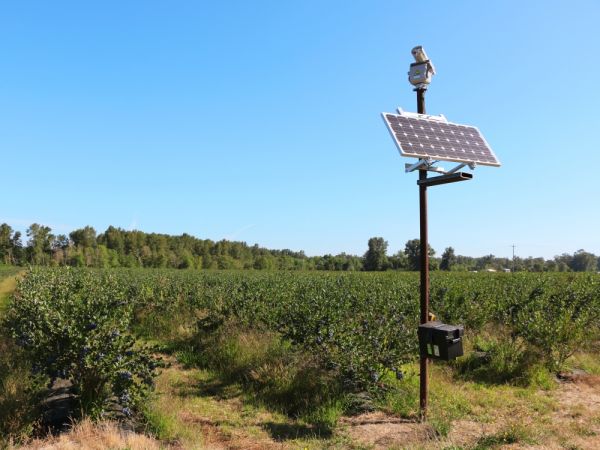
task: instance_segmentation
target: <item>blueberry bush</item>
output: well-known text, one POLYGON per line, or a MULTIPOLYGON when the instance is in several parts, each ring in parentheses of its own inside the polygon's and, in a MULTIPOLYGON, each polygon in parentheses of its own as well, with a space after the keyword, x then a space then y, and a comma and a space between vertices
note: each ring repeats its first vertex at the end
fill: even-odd
POLYGON ((113 273, 65 268, 61 269, 32 269, 19 283, 7 312, 6 323, 16 343, 24 350, 32 364, 34 374, 47 375, 50 387, 57 378, 71 380, 83 413, 96 417, 104 412, 109 401, 121 405, 123 415, 130 415, 141 402, 152 385, 156 362, 147 349, 138 343, 130 331, 133 314, 133 303, 129 300, 127 287, 113 273))
MULTIPOLYGON (((146 331, 146 338, 175 326, 216 328, 222 323, 239 323, 242 327, 275 333, 295 348, 317 355, 324 365, 361 388, 379 386, 386 373, 399 372, 402 365, 417 358, 419 281, 417 273, 349 273, 141 270, 100 270, 58 268, 31 270, 19 284, 8 313, 8 321, 14 339, 31 357, 35 369, 51 378, 69 378, 78 390, 82 404, 87 410, 98 411, 112 397, 118 397, 127 412, 142 400, 152 383, 155 363, 147 350, 136 341, 132 329, 146 331)), ((431 277, 431 306, 441 321, 465 324, 467 338, 472 339, 485 329, 498 330, 498 341, 508 343, 500 350, 518 348, 529 362, 559 370, 569 355, 600 338, 600 277, 596 274, 461 274, 436 272, 431 277)))

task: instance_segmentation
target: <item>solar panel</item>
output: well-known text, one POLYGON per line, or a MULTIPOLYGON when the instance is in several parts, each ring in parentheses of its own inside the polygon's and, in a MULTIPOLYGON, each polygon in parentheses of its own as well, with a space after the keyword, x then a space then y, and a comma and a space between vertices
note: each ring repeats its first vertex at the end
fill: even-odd
POLYGON ((476 127, 465 125, 450 123, 441 118, 435 118, 431 116, 402 114, 382 113, 383 118, 402 156, 428 159, 452 161, 462 163, 493 166, 499 167, 500 163, 480 132, 476 127))

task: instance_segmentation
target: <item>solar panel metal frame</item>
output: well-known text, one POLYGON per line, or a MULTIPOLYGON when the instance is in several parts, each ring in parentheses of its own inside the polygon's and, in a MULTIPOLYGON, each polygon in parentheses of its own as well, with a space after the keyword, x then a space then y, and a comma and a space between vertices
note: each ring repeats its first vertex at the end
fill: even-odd
MULTIPOLYGON (((383 112, 382 117, 401 155, 407 157, 413 157, 421 159, 443 160, 467 164, 486 165, 500 168, 501 164, 488 143, 477 127, 469 125, 459 124, 448 122, 443 116, 439 117, 407 113, 401 112, 400 114, 383 112), (440 124, 447 125, 451 127, 458 127, 473 130, 483 143, 485 147, 484 150, 490 154, 488 156, 494 161, 486 161, 476 157, 463 156, 457 152, 462 149, 465 155, 468 155, 460 143, 456 146, 458 150, 435 150, 426 149, 420 144, 423 149, 421 152, 416 152, 411 149, 403 147, 402 143, 394 130, 394 127, 387 116, 400 117, 414 123, 424 122, 428 124, 440 124)), ((419 136, 415 135, 417 142, 419 136)))

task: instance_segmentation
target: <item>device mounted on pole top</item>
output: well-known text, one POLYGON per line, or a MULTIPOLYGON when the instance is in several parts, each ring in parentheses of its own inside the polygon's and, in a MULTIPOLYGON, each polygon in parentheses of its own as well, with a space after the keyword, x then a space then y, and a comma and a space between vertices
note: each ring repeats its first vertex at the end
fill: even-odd
POLYGON ((427 197, 427 187, 473 179, 472 173, 459 171, 468 166, 472 171, 478 165, 499 167, 500 163, 489 145, 479 130, 473 126, 449 122, 443 115, 437 116, 426 115, 425 106, 425 93, 435 72, 434 66, 421 46, 415 46, 411 52, 416 61, 409 66, 408 79, 417 95, 417 113, 404 112, 400 107, 397 113, 382 113, 383 119, 402 157, 418 158, 417 162, 405 164, 406 173, 418 170, 419 201, 420 211, 420 325, 418 331, 420 354, 420 409, 422 418, 426 418, 428 403, 428 359, 447 360, 462 356, 463 352, 462 341, 463 327, 459 325, 448 325, 432 319, 429 312, 429 259, 427 197), (440 161, 454 162, 459 164, 448 171, 435 165, 440 161), (428 172, 442 174, 428 179, 428 172))
POLYGON ((426 90, 431 81, 431 77, 436 74, 434 65, 429 59, 422 46, 416 46, 410 51, 416 61, 410 65, 410 69, 408 73, 409 78, 409 82, 415 86, 415 90, 420 89, 426 90))
POLYGON ((472 171, 478 165, 485 165, 499 167, 500 163, 493 151, 477 127, 449 122, 443 115, 435 116, 425 114, 425 93, 435 72, 435 68, 422 46, 415 46, 411 52, 415 60, 410 66, 408 78, 417 93, 417 113, 406 112, 399 108, 397 113, 381 113, 401 156, 418 158, 418 162, 404 165, 407 173, 416 170, 424 170, 449 175, 442 179, 427 182, 431 185, 471 179, 472 174, 458 171, 468 166, 472 171), (456 162, 460 165, 448 170, 435 166, 440 161, 456 162))

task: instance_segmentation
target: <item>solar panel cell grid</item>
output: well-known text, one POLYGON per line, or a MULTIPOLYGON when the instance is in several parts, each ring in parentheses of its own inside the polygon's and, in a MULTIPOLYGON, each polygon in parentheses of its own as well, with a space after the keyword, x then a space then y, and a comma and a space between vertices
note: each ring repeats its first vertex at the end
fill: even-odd
POLYGON ((481 134, 477 128, 465 125, 447 123, 425 118, 420 118, 384 113, 383 117, 402 155, 411 157, 436 159, 495 166, 500 166, 499 162, 481 134))

